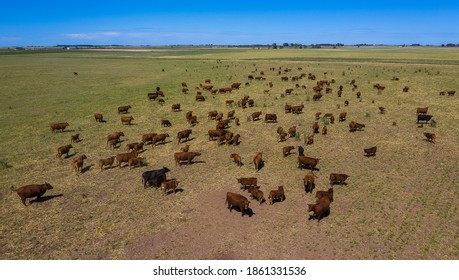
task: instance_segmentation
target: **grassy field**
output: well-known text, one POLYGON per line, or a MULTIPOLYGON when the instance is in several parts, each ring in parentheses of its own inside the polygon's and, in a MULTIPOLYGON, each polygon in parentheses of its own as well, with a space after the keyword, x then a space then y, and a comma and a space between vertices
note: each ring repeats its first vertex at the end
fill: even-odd
POLYGON ((0 259, 459 259, 459 153, 458 96, 438 96, 441 90, 459 90, 459 51, 447 48, 348 47, 340 49, 296 50, 141 48, 105 50, 24 52, 0 50, 0 200, 0 259), (321 221, 308 220, 307 203, 314 203, 314 194, 305 194, 302 179, 308 170, 297 169, 297 154, 283 157, 281 147, 303 145, 306 155, 320 158, 316 190, 327 190, 329 173, 345 173, 350 175, 347 186, 335 186, 335 200, 331 205, 330 215, 321 221), (239 190, 236 177, 258 176, 260 188, 266 195, 281 184, 286 188, 286 201, 270 205, 250 204, 255 215, 241 217, 239 212, 229 212, 224 205, 226 191, 249 195, 239 190), (115 168, 100 172, 97 165, 98 160, 124 151, 125 144, 140 141, 143 133, 167 133, 171 136, 165 145, 148 146, 142 154, 148 164, 140 168, 115 168), (214 110, 225 113, 233 109, 241 122, 240 126, 231 125, 229 130, 242 136, 240 146, 230 146, 208 141, 207 130, 215 128, 215 121, 207 119, 207 112, 214 110), (186 111, 193 111, 199 122, 193 129, 190 150, 203 153, 193 165, 174 166, 173 153, 180 149, 176 139, 177 132, 190 127, 185 118, 186 111), (165 196, 153 188, 143 189, 140 176, 145 170, 170 167, 169 177, 179 179, 182 192, 165 196), (46 181, 54 186, 42 200, 25 208, 11 188, 46 181), (326 94, 319 102, 312 101, 314 81, 308 80, 281 82, 280 76, 294 76, 311 72, 319 79, 335 79, 331 94, 326 94), (314 145, 304 145, 304 135, 311 133, 315 112, 334 113, 336 122, 328 125, 328 135, 316 135, 314 145), (228 87, 234 82, 242 83, 241 89, 228 94, 212 94, 195 88, 206 79, 211 79, 215 88, 228 87), (68 144, 74 133, 79 133, 82 141, 74 144, 71 157, 61 160, 55 157, 57 147, 68 144), (106 148, 106 134, 122 130, 126 135, 120 149, 112 151, 106 148), (428 106, 436 124, 419 127, 416 123, 416 108, 428 106), (278 142, 276 130, 279 125, 286 129, 296 125, 301 138, 278 142), (278 124, 250 121, 249 116, 256 111, 278 114, 278 124), (130 104, 134 126, 121 125, 116 107, 130 104), (245 94, 255 100, 255 108, 225 107, 227 99, 240 100, 245 94), (86 172, 76 175, 70 164, 79 154, 87 154, 86 172), (165 94, 165 105, 148 101, 146 93, 154 91, 158 85, 165 94), (284 114, 285 103, 305 106, 303 115, 284 114), (251 160, 259 150, 263 152, 265 165, 258 173, 254 168, 251 160), (49 123, 69 122, 69 132, 51 133, 49 123), (348 123, 352 120, 366 124, 365 131, 350 133, 348 123), (378 146, 378 154, 371 158, 363 157, 363 147, 378 146), (229 158, 230 153, 240 153, 244 164, 240 169, 229 158), (433 132, 438 136, 436 144, 425 142, 423 132, 433 132), (253 81, 246 85, 248 75, 258 76, 263 70, 266 81, 253 81), (350 83, 354 78, 362 95, 358 100, 350 83), (201 103, 195 102, 196 91, 202 91, 207 101, 201 103), (107 123, 95 123, 95 112, 103 113, 107 123), (160 126, 161 119, 169 119, 173 125, 167 129, 160 126), (337 114, 347 111, 347 121, 338 123, 337 114), (188 95, 181 93, 181 82, 186 82, 190 90, 188 95), (170 106, 180 102, 183 111, 173 113, 170 106), (375 82, 387 86, 381 93, 372 88, 375 82), (344 87, 342 98, 336 95, 339 85, 344 87), (286 88, 294 88, 293 95, 283 95, 286 88), (378 106, 386 107, 387 114, 379 114, 378 106), (293 71, 278 75, 279 67, 293 71), (403 86, 409 86, 409 93, 402 92, 403 86), (296 88, 296 83, 307 88, 296 88))

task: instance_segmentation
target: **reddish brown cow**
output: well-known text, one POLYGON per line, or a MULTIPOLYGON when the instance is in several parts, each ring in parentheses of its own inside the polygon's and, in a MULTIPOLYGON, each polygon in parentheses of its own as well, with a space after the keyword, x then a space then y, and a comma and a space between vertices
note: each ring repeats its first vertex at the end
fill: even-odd
POLYGON ((285 201, 285 194, 283 186, 278 186, 278 189, 276 190, 271 190, 268 197, 269 203, 271 205, 275 202, 273 201, 279 200, 282 202, 284 199, 285 201))
POLYGON ((277 122, 277 115, 275 114, 265 114, 265 122, 277 122))
POLYGON ((55 130, 61 130, 63 133, 65 129, 68 125, 69 126, 68 122, 64 122, 62 123, 51 123, 50 126, 52 132, 55 132, 55 130))
POLYGON ((339 121, 341 122, 346 120, 347 112, 341 112, 339 115, 339 121))
POLYGON ((326 191, 317 191, 315 197, 317 202, 321 201, 325 196, 327 198, 331 201, 329 202, 333 202, 333 188, 331 187, 326 191))
POLYGON ((238 167, 241 167, 242 165, 242 161, 241 156, 235 153, 234 153, 230 155, 230 158, 232 158, 234 162, 235 163, 236 163, 238 167))
POLYGON ((165 141, 168 136, 169 138, 169 134, 167 133, 163 134, 158 134, 155 136, 154 136, 152 141, 152 145, 157 145, 155 144, 159 143, 165 144, 165 141))
POLYGON ((314 142, 314 134, 309 135, 307 136, 307 140, 306 145, 312 145, 314 142))
POLYGON ((252 113, 252 120, 254 121, 259 120, 262 113, 263 112, 260 111, 252 113))
POLYGON ((318 122, 316 122, 312 125, 313 133, 319 133, 319 127, 320 129, 318 122))
POLYGON ((325 197, 315 204, 308 204, 308 212, 313 212, 313 215, 310 216, 309 219, 314 219, 315 217, 318 221, 319 222, 323 217, 329 213, 330 199, 329 201, 328 197, 325 197))
POLYGON ((133 120, 135 119, 131 116, 124 116, 122 117, 121 118, 121 123, 124 124, 131 125, 132 120, 133 120))
POLYGON ((161 183, 161 189, 162 195, 166 195, 169 190, 172 189, 175 195, 176 192, 176 188, 178 187, 179 182, 176 180, 169 180, 161 183))
POLYGON ((317 112, 316 114, 315 112, 315 119, 318 120, 320 119, 321 112, 317 112))
POLYGON ((68 156, 70 155, 68 155, 71 148, 72 148, 74 147, 70 144, 68 145, 62 146, 57 148, 57 152, 56 157, 57 157, 61 158, 63 154, 66 154, 66 159, 68 156))
POLYGON ((261 167, 260 165, 263 161, 262 155, 264 154, 261 152, 260 152, 254 157, 253 161, 255 168, 257 171, 258 172, 261 167))
POLYGON ((295 137, 297 130, 296 131, 296 126, 293 126, 288 129, 288 133, 290 137, 295 137))
POLYGON ((330 185, 333 186, 335 184, 346 184, 346 179, 350 177, 349 175, 345 174, 343 174, 331 173, 329 177, 330 185))
POLYGON ((232 209, 235 205, 241 212, 241 216, 245 215, 243 214, 248 214, 249 204, 250 203, 248 199, 242 195, 230 192, 227 192, 225 203, 228 207, 228 208, 232 213, 232 209))
POLYGON ((181 105, 179 104, 173 104, 171 107, 173 112, 176 112, 181 110, 181 105))
POLYGON ((149 143, 147 142, 152 142, 155 135, 156 137, 157 133, 149 133, 147 134, 143 134, 142 137, 142 142, 145 144, 149 143))
POLYGON ((121 164, 124 162, 128 163, 131 158, 135 158, 138 156, 138 152, 134 151, 127 153, 121 153, 116 155, 115 157, 117 162, 117 166, 120 168, 121 168, 121 164))
POLYGON ((288 155, 292 153, 290 152, 296 148, 293 146, 287 146, 283 147, 283 150, 282 150, 284 157, 288 156, 288 155))
POLYGON ((103 159, 100 159, 99 162, 99 166, 101 170, 101 172, 103 171, 104 167, 105 166, 109 166, 111 168, 113 165, 115 158, 115 156, 111 156, 111 157, 103 159))
POLYGON ((312 170, 314 170, 319 161, 319 159, 309 157, 305 156, 298 156, 298 168, 302 168, 304 166, 308 167, 312 170))
POLYGON ((140 167, 142 166, 144 162, 144 158, 140 157, 133 157, 135 158, 130 158, 128 161, 128 163, 129 169, 133 169, 132 168, 137 166, 140 167))
POLYGON ((79 137, 79 134, 74 134, 76 135, 71 135, 71 137, 70 142, 72 143, 76 142, 80 142, 81 141, 79 137))
POLYGON ((118 113, 128 113, 129 109, 131 108, 133 108, 129 105, 125 106, 122 106, 118 107, 118 113))
POLYGON ((87 159, 86 155, 84 154, 82 155, 81 155, 77 158, 73 160, 72 165, 77 173, 79 171, 81 172, 83 168, 84 160, 87 159))
POLYGON ((176 165, 179 165, 181 161, 186 161, 188 165, 191 164, 192 160, 197 156, 199 156, 202 154, 199 152, 176 152, 174 155, 174 157, 176 165))
POLYGON ((181 143, 181 139, 186 139, 184 140, 189 141, 189 136, 191 135, 192 131, 191 129, 186 129, 188 130, 179 131, 177 134, 178 143, 180 144, 181 143))
POLYGON ((370 148, 365 148, 364 151, 365 156, 369 157, 371 156, 375 156, 377 149, 377 147, 375 146, 370 148))
POLYGON ((426 140, 432 143, 435 143, 436 136, 435 133, 432 133, 424 132, 424 136, 426 137, 426 140))
POLYGON ((103 119, 103 115, 99 113, 95 113, 94 115, 96 122, 101 122, 105 121, 103 119))
POLYGON ((249 177, 247 178, 237 178, 238 183, 242 184, 241 185, 241 189, 245 190, 249 188, 250 187, 256 187, 257 185, 257 178, 255 177, 249 177))
POLYGON ((302 113, 302 111, 304 107, 304 105, 299 105, 297 106, 292 106, 291 109, 292 114, 298 114, 302 113))
POLYGON ((322 135, 326 135, 327 133, 327 126, 324 126, 322 129, 322 135))
POLYGON ((286 114, 287 113, 291 113, 292 109, 292 106, 288 104, 285 104, 284 109, 286 114))
POLYGON ((168 120, 165 119, 161 120, 161 126, 165 127, 169 127, 172 126, 171 122, 168 120))
POLYGON ((259 201, 260 205, 264 202, 266 203, 266 198, 265 200, 263 192, 256 187, 250 187, 248 190, 252 199, 257 199, 255 200, 259 201))
POLYGON ((216 140, 214 139, 225 135, 228 131, 223 129, 218 129, 216 130, 209 130, 208 133, 209 137, 209 141, 211 141, 216 140))
POLYGON ((26 199, 29 198, 37 197, 36 201, 37 200, 38 200, 44 195, 47 190, 53 189, 53 186, 46 182, 43 184, 34 184, 23 186, 15 190, 13 186, 11 186, 11 190, 16 191, 16 192, 21 199, 22 203, 26 206, 28 206, 26 203, 26 199))
POLYGON ((363 124, 357 123, 353 121, 352 120, 349 124, 349 129, 350 127, 349 131, 351 132, 355 132, 357 130, 364 130, 362 129, 366 126, 363 124))
POLYGON ((315 178, 319 178, 311 171, 309 171, 305 176, 303 179, 305 191, 307 193, 309 192, 313 193, 312 192, 315 187, 315 178))
POLYGON ((125 136, 123 132, 114 132, 107 135, 107 145, 109 141, 115 139, 119 141, 119 140, 121 136, 125 136))
POLYGON ((421 114, 427 114, 428 110, 428 107, 423 107, 425 108, 417 108, 416 114, 418 115, 421 114))

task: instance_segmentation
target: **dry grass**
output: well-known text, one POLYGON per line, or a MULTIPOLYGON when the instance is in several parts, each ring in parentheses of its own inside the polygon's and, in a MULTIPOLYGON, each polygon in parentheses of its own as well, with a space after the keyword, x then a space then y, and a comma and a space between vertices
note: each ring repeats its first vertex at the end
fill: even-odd
POLYGON ((392 50, 346 49, 339 52, 310 50, 258 52, 254 50, 171 50, 131 53, 119 52, 80 52, 1 56, 0 72, 1 136, 0 192, 2 224, 0 228, 0 258, 5 259, 422 259, 455 259, 459 258, 458 213, 458 152, 457 97, 439 96, 438 91, 458 88, 457 54, 437 49, 392 50), (316 189, 328 189, 328 175, 333 172, 349 174, 348 186, 335 186, 335 196, 330 215, 320 222, 308 221, 307 204, 314 201, 314 195, 304 193, 302 179, 306 171, 298 169, 295 154, 283 158, 282 146, 303 144, 306 155, 320 158, 316 189), (239 192, 236 177, 257 176, 265 196, 279 185, 285 185, 287 200, 270 206, 251 202, 254 214, 250 219, 224 207, 225 192, 239 192), (167 131, 171 136, 166 144, 147 148, 143 154, 149 165, 131 170, 115 168, 99 172, 97 160, 118 153, 127 143, 140 141, 142 133, 167 131), (216 122, 207 120, 207 111, 217 110, 225 113, 234 108, 242 126, 231 126, 230 131, 241 134, 241 144, 237 146, 218 145, 207 140, 207 131, 214 128, 216 122), (292 95, 281 97, 285 89, 294 87, 295 82, 281 82, 277 72, 278 67, 293 69, 288 76, 312 72, 320 79, 334 78, 333 94, 325 95, 320 102, 312 102, 313 81, 300 80, 308 89, 295 89, 292 95), (190 109, 200 122, 193 128, 190 150, 203 152, 196 164, 175 167, 172 154, 180 148, 175 137, 177 131, 189 128, 184 115, 190 109), (170 167, 169 177, 178 179, 184 191, 162 197, 159 190, 142 188, 140 173, 164 166, 170 167), (255 81, 230 94, 211 95, 203 90, 206 100, 203 104, 194 102, 197 85, 209 77, 215 87, 227 87, 233 82, 244 82, 255 69, 265 72, 266 81, 255 81), (46 181, 55 187, 45 195, 63 195, 24 207, 10 187, 46 181), (71 158, 60 161, 55 156, 55 148, 69 142, 71 133, 80 133, 82 142, 74 144, 76 154, 87 154, 89 171, 77 176, 71 168, 71 158), (316 111, 335 114, 335 124, 328 124, 328 135, 315 135, 314 145, 304 146, 303 135, 310 134, 316 111), (414 108, 428 106, 438 126, 417 128, 414 108), (120 150, 111 151, 105 147, 105 136, 112 131, 124 131, 126 136, 120 150), (225 99, 241 99, 246 94, 255 100, 255 107, 246 109, 225 107, 225 99), (135 120, 133 126, 122 126, 115 108, 129 104, 135 120), (300 139, 291 138, 281 143, 277 142, 277 126, 287 128, 297 125, 300 139), (259 111, 278 114, 278 124, 248 121, 248 116, 259 111), (166 95, 166 105, 147 101, 146 94, 159 85, 166 95), (50 133, 49 122, 66 120, 74 132, 50 133), (303 115, 284 114, 284 103, 305 105, 303 115), (252 161, 257 151, 263 151, 265 166, 256 173, 252 161), (364 131, 351 133, 347 129, 351 120, 367 124, 364 131), (377 157, 363 157, 363 147, 378 146, 377 157), (438 137, 435 145, 424 140, 423 132, 435 132, 438 137), (228 156, 235 152, 242 156, 243 166, 238 168, 228 156), (355 80, 363 99, 358 101, 348 82, 355 80), (96 123, 92 117, 95 112, 103 113, 107 123, 96 123), (162 118, 169 119, 174 126, 165 129, 159 125, 162 118), (181 81, 187 82, 190 89, 188 96, 181 93, 181 81), (374 83, 384 84, 386 88, 380 95, 372 87, 374 83), (340 124, 336 115, 347 110, 347 121, 340 124), (175 103, 182 103, 182 111, 173 113, 170 106, 175 103), (270 80, 275 84, 268 95, 263 92, 270 80), (343 97, 337 98, 338 85, 344 85, 343 97), (379 114, 379 106, 386 107, 387 114, 379 114), (405 84, 411 88, 408 94, 401 91, 405 84), (343 100, 350 100, 346 108, 343 100))

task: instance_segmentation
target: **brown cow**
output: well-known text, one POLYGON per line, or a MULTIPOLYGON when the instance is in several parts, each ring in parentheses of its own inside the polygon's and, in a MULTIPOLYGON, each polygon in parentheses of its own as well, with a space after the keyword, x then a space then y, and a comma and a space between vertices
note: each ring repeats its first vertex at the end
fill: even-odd
POLYGON ((295 137, 297 130, 296 131, 296 126, 293 126, 288 129, 288 133, 290 137, 295 137))
POLYGON ((403 88, 403 92, 408 92, 409 91, 409 87, 407 86, 406 86, 403 88))
POLYGON ((70 143, 69 145, 63 146, 57 148, 57 152, 56 157, 57 157, 61 158, 63 154, 67 154, 66 155, 65 159, 66 158, 70 155, 68 155, 71 148, 73 148, 73 147, 70 143))
POLYGON ((316 112, 315 115, 315 119, 318 120, 320 119, 321 112, 316 112))
POLYGON ((292 106, 291 109, 292 114, 298 114, 302 113, 302 111, 304 107, 304 105, 299 105, 297 106, 292 106))
POLYGON ((181 161, 187 161, 188 166, 196 156, 200 156, 202 154, 199 152, 177 152, 174 154, 174 158, 177 166, 178 165, 179 165, 181 161))
POLYGON ((341 122, 346 120, 347 112, 341 112, 339 115, 339 121, 341 122))
POLYGON ((77 158, 73 160, 72 164, 76 172, 80 171, 81 173, 83 170, 83 168, 84 160, 87 159, 86 155, 84 154, 82 155, 81 155, 77 158))
POLYGON ((261 152, 260 152, 254 157, 253 161, 256 170, 259 171, 260 167, 261 168, 260 164, 263 162, 263 158, 262 157, 263 153, 261 152))
POLYGON ((344 101, 344 106, 348 106, 349 105, 349 101, 347 100, 344 101))
POLYGON ((286 104, 285 103, 284 109, 285 113, 291 113, 292 109, 292 105, 286 104))
POLYGON ((188 152, 189 150, 190 145, 188 144, 186 145, 180 149, 182 152, 188 152))
POLYGON ((298 168, 303 168, 301 167, 306 166, 310 168, 312 169, 310 170, 314 170, 316 165, 317 165, 320 159, 313 158, 305 156, 298 156, 298 168))
POLYGON ((149 143, 147 142, 152 142, 155 135, 156 137, 157 133, 149 133, 147 134, 143 134, 142 137, 142 142, 145 144, 149 143))
POLYGON ((286 137, 289 135, 284 131, 282 130, 279 134, 279 142, 281 142, 286 141, 286 137))
POLYGON ((320 99, 323 95, 319 92, 313 95, 313 101, 319 101, 320 99))
POLYGON ((169 190, 172 189, 175 195, 176 192, 176 188, 178 187, 179 182, 176 180, 169 180, 161 183, 161 189, 162 195, 166 195, 169 190))
POLYGON ((167 143, 165 141, 168 136, 169 138, 169 134, 167 133, 163 134, 157 134, 157 135, 153 137, 152 144, 152 145, 156 145, 156 143, 160 143, 160 141, 163 144, 167 143))
POLYGON ((335 184, 343 184, 347 185, 347 183, 345 182, 347 178, 351 177, 350 176, 346 174, 341 174, 331 173, 329 177, 330 185, 333 186, 335 184))
POLYGON ((241 189, 245 190, 252 186, 255 187, 257 186, 257 178, 255 177, 250 177, 246 178, 237 178, 238 183, 242 184, 241 185, 241 189))
POLYGON ((327 133, 327 126, 324 126, 322 129, 322 135, 326 135, 327 133))
POLYGON ((350 132, 356 132, 354 131, 358 130, 362 131, 365 126, 365 124, 355 123, 357 122, 351 121, 349 124, 350 132))
POLYGON ((307 136, 307 140, 306 145, 312 145, 314 142, 314 134, 309 135, 307 136))
POLYGON ((15 190, 13 186, 11 186, 11 190, 16 191, 22 202, 25 206, 29 206, 25 203, 27 198, 37 197, 36 201, 37 200, 39 200, 44 194, 47 190, 53 189, 53 186, 46 182, 43 184, 34 184, 23 186, 15 190))
POLYGON ((133 169, 132 168, 137 166, 142 167, 142 166, 144 163, 144 158, 140 157, 133 157, 135 158, 130 158, 128 162, 129 169, 133 169))
POLYGON ((313 212, 313 215, 310 216, 309 219, 314 219, 315 217, 318 221, 319 222, 323 217, 329 213, 330 200, 329 199, 325 197, 315 204, 308 204, 308 212, 313 212))
POLYGON ((162 120, 161 121, 161 126, 165 127, 169 127, 172 126, 171 122, 169 120, 165 119, 164 119, 162 120))
POLYGON ((121 118, 121 123, 124 124, 131 125, 131 121, 135 119, 131 116, 124 116, 122 117, 121 118))
POLYGON ((224 136, 227 132, 228 134, 228 131, 223 129, 218 129, 216 130, 210 130, 208 131, 209 141, 211 141, 216 140, 214 139, 222 136, 224 136))
POLYGON ((368 148, 364 148, 364 150, 365 156, 369 157, 371 156, 375 156, 377 149, 377 148, 375 145, 374 147, 368 148))
POLYGON ((285 89, 285 94, 289 95, 290 94, 293 92, 293 89, 291 88, 287 89, 285 89))
POLYGON ((219 120, 216 126, 217 131, 219 129, 224 129, 228 127, 229 125, 229 120, 219 120))
POLYGON ((278 186, 278 189, 276 190, 271 190, 268 197, 269 203, 271 205, 273 204, 275 200, 279 200, 280 199, 281 203, 284 199, 285 201, 285 195, 283 186, 278 186))
POLYGON ((107 145, 109 141, 115 139, 119 141, 119 140, 121 136, 125 136, 123 132, 114 132, 110 134, 107 137, 107 145))
POLYGON ((231 141, 228 142, 229 144, 238 145, 240 141, 239 142, 240 134, 236 134, 231 140, 231 141))
POLYGON ((175 112, 180 111, 181 104, 180 106, 179 102, 178 104, 174 104, 170 107, 173 109, 171 110, 175 112))
POLYGON ((260 202, 260 206, 264 201, 266 204, 266 198, 265 200, 263 192, 256 187, 249 187, 248 192, 249 190, 250 196, 253 199, 255 199, 260 202))
POLYGON ((105 121, 103 119, 103 115, 99 113, 95 113, 94 115, 96 122, 101 122, 105 121))
POLYGON ((245 213, 246 214, 250 215, 247 213, 249 208, 249 200, 245 197, 239 194, 234 193, 230 192, 227 192, 225 203, 228 207, 227 208, 232 212, 233 205, 234 206, 238 207, 241 212, 242 217, 245 213))
POLYGON ((319 127, 320 129, 318 122, 316 122, 312 125, 313 133, 319 133, 319 127))
POLYGON ((120 168, 121 168, 121 164, 124 162, 128 163, 131 158, 135 158, 138 156, 138 152, 134 151, 127 153, 121 153, 116 155, 115 157, 117 162, 117 166, 120 168))
POLYGON ((192 130, 190 129, 186 129, 188 130, 179 131, 177 134, 178 141, 179 145, 181 143, 181 139, 186 139, 184 140, 189 141, 189 137, 192 132, 192 130))
POLYGON ((107 141, 107 145, 111 150, 117 148, 117 143, 118 145, 119 141, 118 139, 112 139, 107 141))
POLYGON ((202 95, 196 95, 195 100, 199 102, 201 102, 205 101, 205 97, 202 95))
POLYGON ((50 126, 52 132, 55 132, 55 130, 61 130, 63 133, 65 129, 68 125, 69 126, 68 122, 64 122, 62 123, 51 123, 50 126))
POLYGON ((233 83, 231 86, 232 89, 239 89, 239 88, 241 84, 242 83, 233 83))
POLYGON ((334 117, 332 113, 327 113, 322 117, 327 118, 328 118, 333 125, 334 122, 334 117))
POLYGON ((118 113, 128 113, 128 110, 132 107, 129 105, 125 106, 122 106, 118 107, 118 113))
POLYGON ((240 124, 239 118, 235 118, 234 121, 237 126, 241 125, 240 124))
POLYGON ((303 179, 305 191, 307 193, 309 192, 313 193, 312 192, 315 187, 315 178, 319 178, 311 171, 309 171, 305 176, 303 179))
POLYGON ((230 143, 232 139, 234 134, 232 132, 228 132, 224 135, 225 139, 225 140, 227 144, 232 144, 230 143))
POLYGON ((277 122, 277 115, 275 114, 265 114, 265 122, 277 122))
POLYGON ((333 202, 333 187, 331 187, 326 191, 317 191, 315 196, 316 198, 316 202, 317 202, 321 201, 324 197, 328 198, 330 202, 333 202))
POLYGON ((381 114, 385 114, 385 108, 383 107, 379 107, 380 113, 381 114))
POLYGON ((233 111, 229 111, 227 114, 227 119, 234 119, 235 117, 234 118, 235 110, 231 110, 233 111))
POLYGON ((286 146, 282 148, 284 149, 282 150, 283 152, 284 157, 288 156, 288 155, 292 153, 290 152, 296 148, 293 146, 286 146))
POLYGON ((219 112, 215 110, 213 111, 208 112, 208 118, 209 120, 214 119, 217 117, 218 113, 219 112))
MULTIPOLYGON (((130 143, 126 144, 126 151, 128 151, 128 152, 132 150, 136 147, 139 148, 138 144, 139 146, 139 143, 137 142, 133 143, 130 143)), ((141 142, 142 144, 142 150, 143 148, 143 142, 141 142)))
POLYGON ((456 91, 454 90, 449 90, 451 91, 447 91, 448 96, 454 96, 456 91))
POLYGON ((435 143, 436 136, 435 133, 432 133, 424 132, 424 136, 426 137, 426 140, 432 143, 435 143))
POLYGON ((111 156, 111 157, 103 159, 101 159, 99 160, 99 164, 101 171, 102 172, 104 168, 104 166, 109 166, 111 168, 113 165, 115 158, 115 156, 111 156))
POLYGON ((79 137, 79 134, 74 134, 76 135, 71 135, 71 137, 70 142, 72 143, 76 142, 80 142, 81 141, 79 137))
POLYGON ((238 167, 241 167, 242 165, 242 161, 241 156, 235 153, 234 153, 230 155, 230 158, 232 158, 234 162, 235 163, 236 163, 238 167))
POLYGON ((261 111, 257 112, 252 113, 252 120, 254 121, 259 120, 262 113, 261 111))

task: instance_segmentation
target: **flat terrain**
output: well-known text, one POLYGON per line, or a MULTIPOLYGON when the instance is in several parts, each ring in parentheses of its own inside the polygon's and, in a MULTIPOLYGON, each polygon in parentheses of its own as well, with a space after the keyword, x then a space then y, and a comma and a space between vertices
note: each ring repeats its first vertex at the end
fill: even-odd
POLYGON ((459 259, 459 137, 458 96, 439 96, 440 91, 459 90, 459 50, 446 48, 347 47, 337 49, 299 50, 215 49, 129 49, 70 51, 0 51, 0 218, 0 259, 459 259), (316 171, 316 190, 328 190, 330 173, 350 174, 347 185, 336 185, 329 215, 319 222, 309 219, 308 204, 315 201, 314 193, 305 194, 302 179, 308 170, 297 168, 297 152, 284 158, 281 147, 304 145, 306 156, 321 158, 316 171), (260 189, 266 194, 281 184, 285 188, 287 200, 270 205, 251 202, 252 217, 243 216, 237 211, 230 212, 224 205, 227 191, 249 195, 239 188, 236 177, 258 177, 260 189), (99 172, 98 160, 124 151, 127 143, 140 141, 143 133, 170 133, 166 143, 155 146, 148 145, 141 156, 146 158, 147 165, 139 168, 114 168, 99 172), (225 113, 234 109, 241 125, 230 123, 230 131, 241 135, 239 146, 219 145, 214 141, 208 141, 207 131, 215 128, 216 121, 207 119, 207 112, 214 110, 225 113), (182 191, 164 196, 156 188, 142 188, 141 173, 165 166, 169 168, 168 178, 176 178, 182 191), (42 199, 25 208, 12 188, 46 181, 55 186, 42 199), (336 119, 334 124, 319 119, 320 128, 327 124, 328 134, 315 136, 313 145, 305 145, 305 135, 311 134, 316 112, 333 113, 336 119), (192 164, 176 166, 172 155, 186 144, 203 154, 192 164), (242 83, 241 88, 230 93, 213 95, 197 87, 208 78, 215 88, 229 87, 234 82, 242 83), (336 80, 331 86, 332 93, 324 95, 320 101, 312 101, 313 88, 318 80, 336 80), (70 136, 78 132, 82 141, 74 144, 69 157, 61 160, 56 157, 56 148, 70 143, 70 136), (427 107, 435 122, 419 128, 416 122, 416 107, 427 107), (124 131, 120 149, 111 150, 106 147, 106 135, 115 131, 124 131), (255 106, 247 109, 225 106, 226 99, 240 100, 246 94, 255 101, 255 106), (279 125, 286 129, 296 125, 299 135, 279 143, 276 131, 279 125), (130 104, 133 126, 122 125, 116 107, 130 104), (81 154, 86 154, 84 173, 77 175, 71 167, 71 161, 81 154), (165 105, 147 99, 147 93, 154 92, 158 85, 164 93, 165 105), (189 128, 193 131, 191 141, 178 145, 176 132, 189 128), (302 115, 284 114, 284 104, 305 105, 302 115), (317 79, 281 82, 281 76, 298 76, 302 73, 316 75, 317 79), (50 122, 69 122, 67 132, 50 133, 50 122), (252 161, 257 152, 263 152, 264 167, 256 173, 252 161), (366 124, 365 130, 351 133, 348 125, 351 120, 366 124), (198 117, 198 124, 191 128, 184 117, 188 110, 198 117), (244 165, 238 168, 230 159, 231 152, 241 154, 244 165), (278 123, 270 124, 263 121, 264 113, 277 113, 278 123), (362 148, 378 146, 376 157, 364 157, 362 148), (434 132, 437 137, 436 144, 424 141, 424 132, 434 132), (256 111, 262 111, 262 121, 251 121, 249 116, 256 111), (266 81, 248 81, 248 75, 260 76, 263 70, 266 81), (95 123, 95 112, 104 114, 105 123, 95 123), (196 91, 201 91, 207 101, 195 102, 196 91), (347 111, 347 121, 338 123, 338 113, 347 111), (172 127, 165 128, 160 125, 162 119, 171 120, 172 127), (181 103, 181 112, 171 112, 173 103, 181 103), (182 82, 188 83, 189 94, 182 94, 182 82), (385 87, 380 93, 372 87, 377 82, 385 87), (342 97, 336 96, 340 84, 344 87, 342 97), (286 88, 294 88, 292 95, 284 95, 286 88), (354 79, 358 88, 353 92, 350 82, 354 79), (379 114, 379 106, 386 107, 386 114, 379 114), (360 99, 355 96, 358 90, 362 95, 360 99), (410 92, 401 91, 407 85, 410 92))

